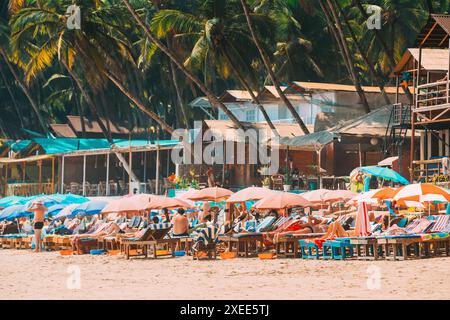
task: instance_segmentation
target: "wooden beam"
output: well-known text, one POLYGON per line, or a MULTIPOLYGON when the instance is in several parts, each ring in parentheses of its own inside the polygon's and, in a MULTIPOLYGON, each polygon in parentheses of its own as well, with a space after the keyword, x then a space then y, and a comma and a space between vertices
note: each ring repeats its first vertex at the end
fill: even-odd
POLYGON ((439 23, 435 22, 428 32, 423 39, 419 45, 419 49, 423 45, 430 35, 434 30, 438 24, 439 23))

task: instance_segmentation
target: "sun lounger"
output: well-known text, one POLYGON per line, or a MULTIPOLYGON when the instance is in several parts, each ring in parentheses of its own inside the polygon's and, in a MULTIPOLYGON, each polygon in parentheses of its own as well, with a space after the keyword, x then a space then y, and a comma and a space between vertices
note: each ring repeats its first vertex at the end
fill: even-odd
POLYGON ((166 245, 169 247, 168 254, 164 254, 173 256, 179 239, 171 238, 165 238, 173 224, 167 223, 160 223, 158 224, 151 224, 143 231, 141 236, 136 238, 128 238, 122 240, 122 245, 125 251, 128 260, 131 256, 143 256, 148 257, 149 248, 151 248, 153 252, 153 258, 158 258, 157 249, 157 245, 166 245), (131 251, 134 247, 135 251, 136 249, 135 254, 131 255, 131 251))
POLYGON ((223 242, 227 244, 229 252, 236 251, 238 256, 249 257, 257 254, 263 250, 263 240, 264 242, 263 234, 258 232, 241 233, 226 235, 220 235, 218 239, 223 242))
POLYGON ((350 241, 350 238, 338 238, 334 240, 328 240, 323 243, 322 248, 322 254, 324 259, 343 260, 353 257, 353 246, 350 241))
POLYGON ((301 252, 299 244, 299 240, 303 239, 307 239, 316 238, 324 235, 324 233, 310 233, 306 234, 285 234, 282 236, 277 238, 275 242, 275 250, 277 257, 286 257, 301 258, 301 252))
POLYGON ((440 215, 442 216, 438 216, 432 228, 431 227, 431 232, 445 232, 450 222, 450 215, 440 215))
POLYGON ((216 247, 218 240, 218 231, 217 227, 213 225, 208 226, 197 230, 197 234, 194 240, 196 242, 192 246, 193 255, 193 259, 198 260, 202 258, 202 253, 206 253, 204 257, 210 259, 214 258, 214 261, 217 257, 217 252, 216 247))

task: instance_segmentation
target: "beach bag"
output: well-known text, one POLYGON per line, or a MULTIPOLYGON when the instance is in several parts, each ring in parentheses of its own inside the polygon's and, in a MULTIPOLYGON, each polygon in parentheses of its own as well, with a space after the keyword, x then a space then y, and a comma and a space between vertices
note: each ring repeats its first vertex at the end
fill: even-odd
POLYGON ((91 250, 96 250, 98 247, 98 240, 93 238, 86 238, 82 239, 76 239, 74 244, 77 254, 89 254, 91 250))

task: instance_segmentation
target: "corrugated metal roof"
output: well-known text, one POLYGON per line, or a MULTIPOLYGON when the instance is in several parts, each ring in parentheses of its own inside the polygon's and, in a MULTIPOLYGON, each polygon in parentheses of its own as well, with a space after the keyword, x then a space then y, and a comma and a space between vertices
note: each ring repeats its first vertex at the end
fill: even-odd
POLYGON ((56 135, 57 137, 76 138, 77 136, 68 124, 51 124, 50 126, 56 135))
MULTIPOLYGON (((449 55, 449 49, 427 48, 422 48, 421 67, 427 71, 448 71, 449 55)), ((394 69, 392 73, 393 75, 397 75, 404 71, 411 58, 415 60, 415 62, 419 61, 419 48, 408 48, 403 55, 401 59, 394 69)))

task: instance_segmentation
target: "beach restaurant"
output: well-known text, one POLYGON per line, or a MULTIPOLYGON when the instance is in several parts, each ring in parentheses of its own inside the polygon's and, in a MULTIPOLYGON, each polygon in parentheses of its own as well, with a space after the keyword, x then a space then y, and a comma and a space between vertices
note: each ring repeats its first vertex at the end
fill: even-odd
POLYGON ((157 194, 162 193, 166 178, 175 169, 170 160, 170 152, 180 142, 172 140, 137 140, 115 139, 112 145, 105 139, 57 138, 36 138, 29 140, 4 142, 0 148, 0 195, 7 196, 13 195, 26 196, 43 193, 48 194, 57 193, 70 193, 88 196, 110 196, 126 194, 136 192, 149 192, 157 194), (163 173, 161 168, 165 168, 163 173))

